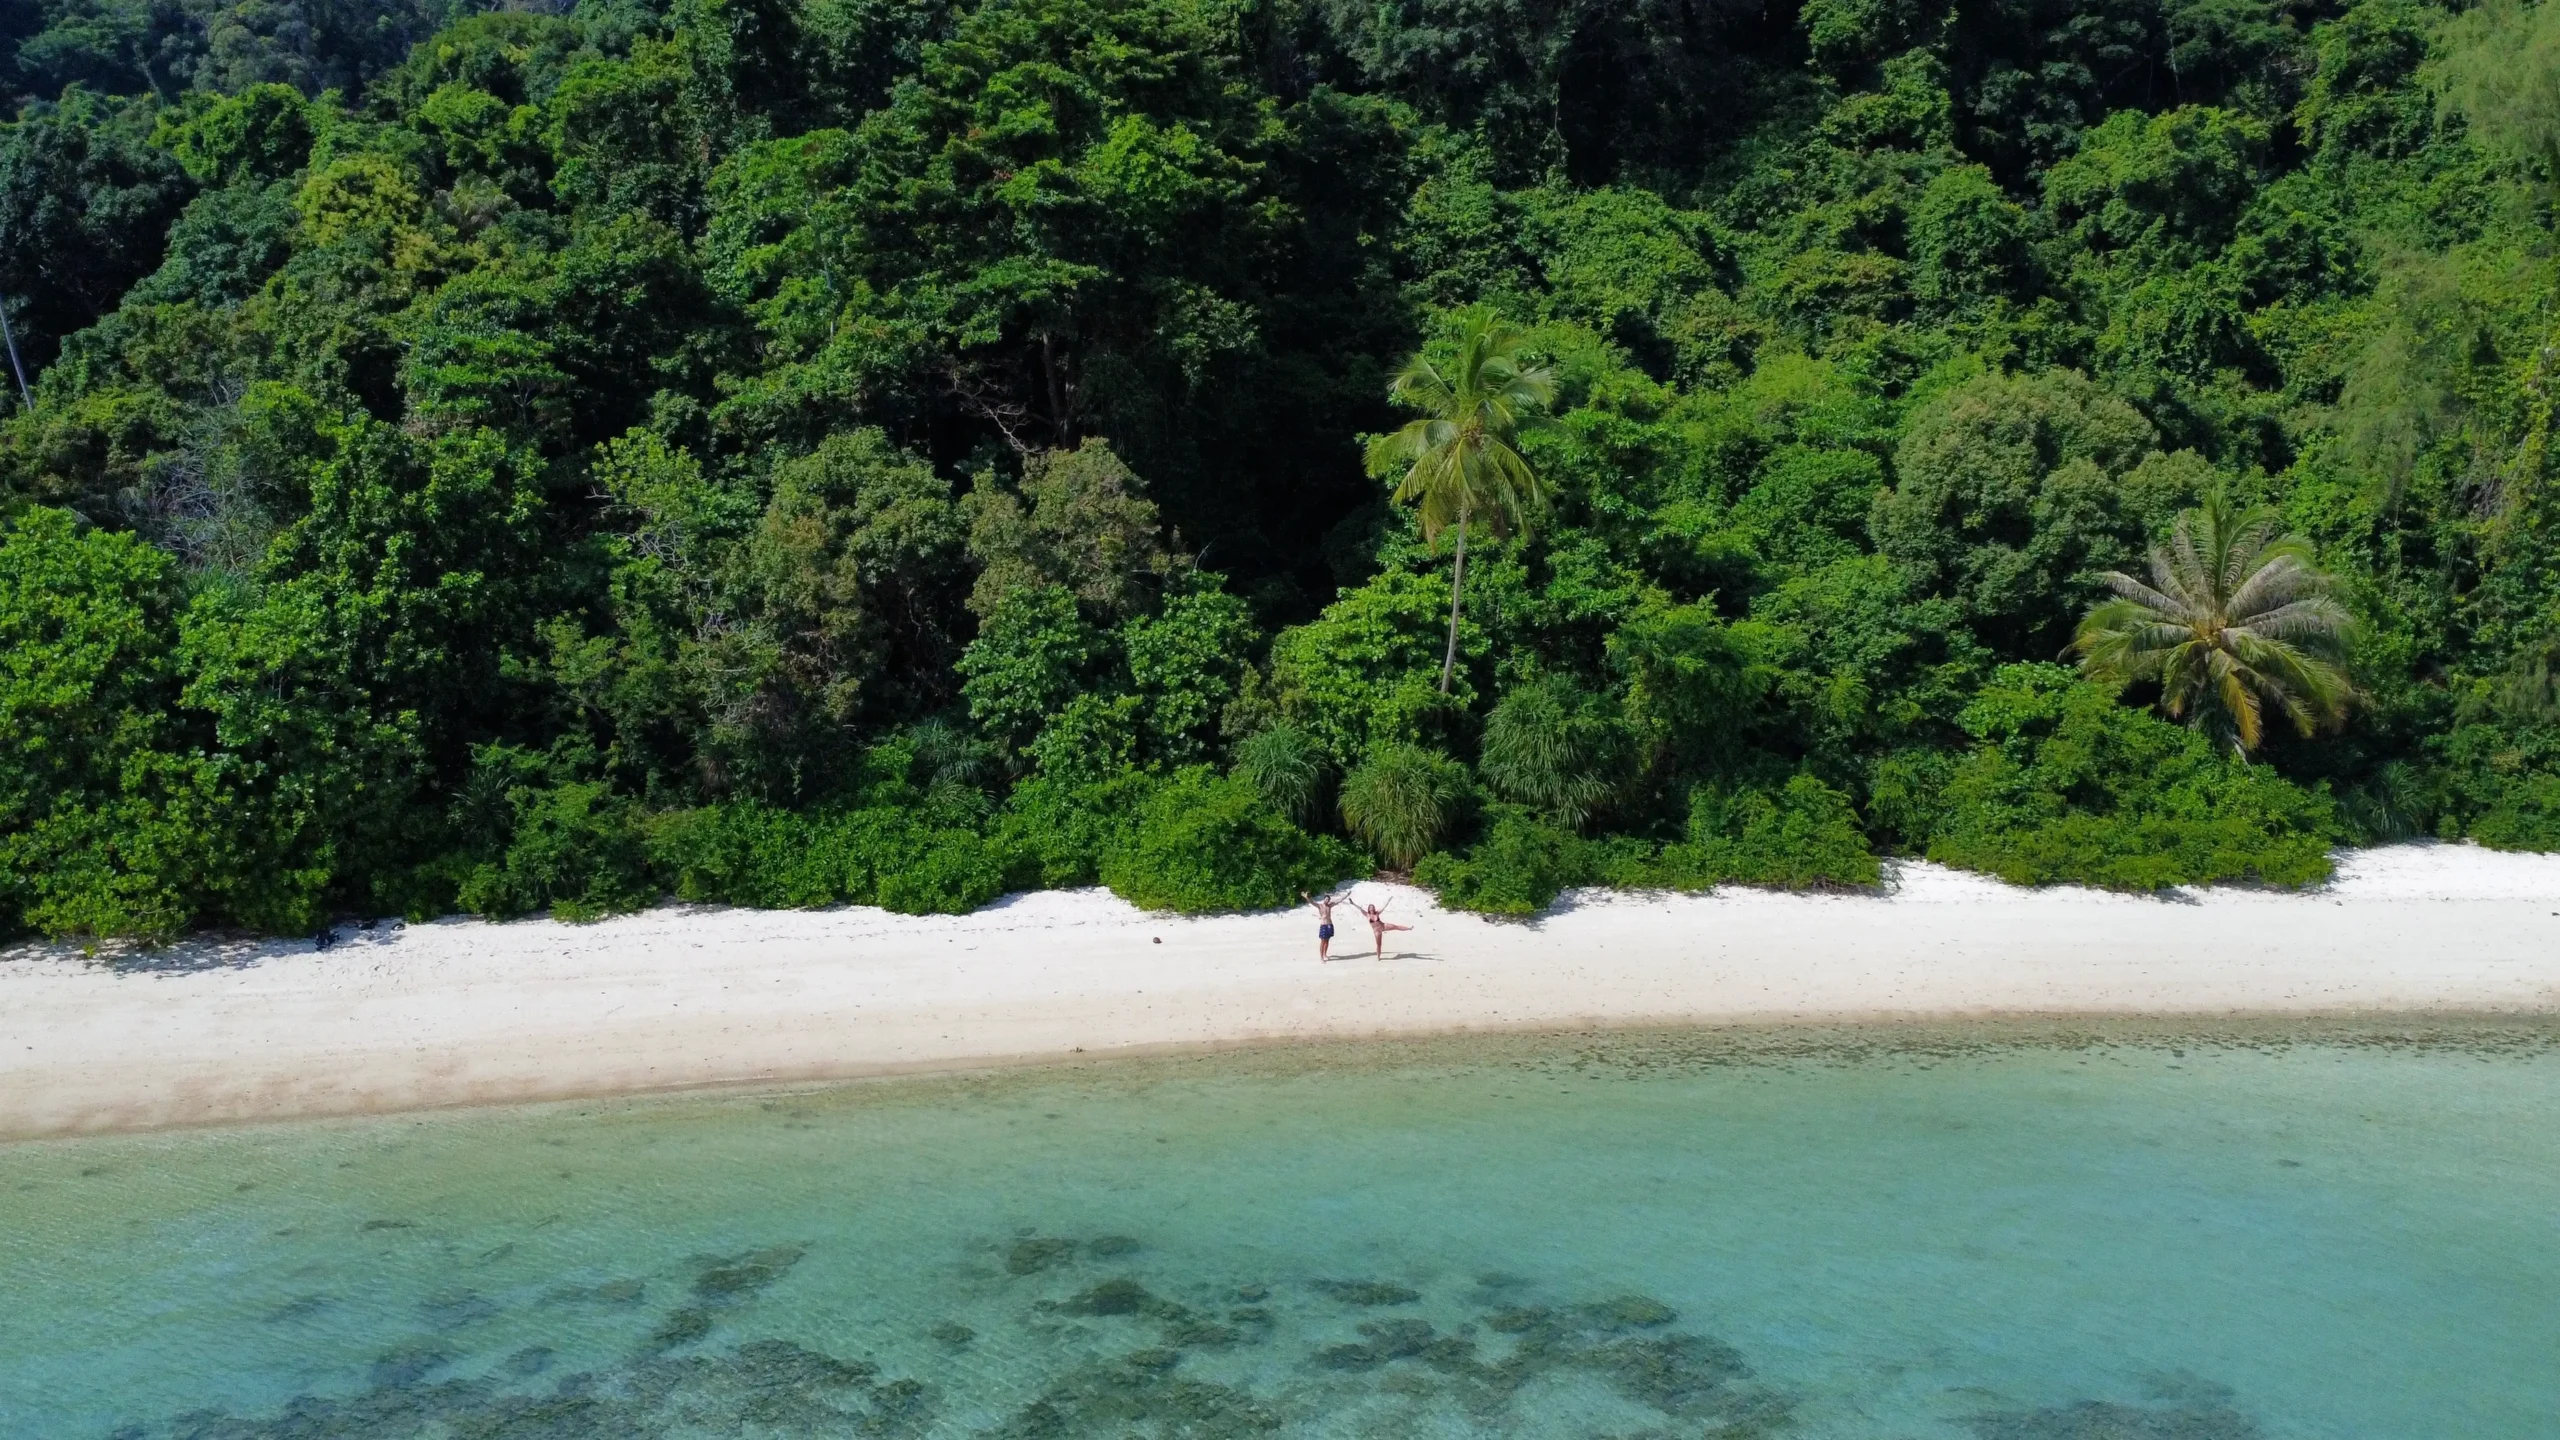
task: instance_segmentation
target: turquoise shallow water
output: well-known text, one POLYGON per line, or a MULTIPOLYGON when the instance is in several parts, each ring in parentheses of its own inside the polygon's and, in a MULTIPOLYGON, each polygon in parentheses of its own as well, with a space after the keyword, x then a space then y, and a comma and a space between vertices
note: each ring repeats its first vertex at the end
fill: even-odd
POLYGON ((2488 1024, 2428 1031, 1689 1033, 1312 1049, 750 1095, 717 1095, 0 1147, 0 1435, 49 1437, 1223 1436, 1780 1436, 1995 1440, 2205 1440, 2560 1435, 2560 1031, 2488 1024))

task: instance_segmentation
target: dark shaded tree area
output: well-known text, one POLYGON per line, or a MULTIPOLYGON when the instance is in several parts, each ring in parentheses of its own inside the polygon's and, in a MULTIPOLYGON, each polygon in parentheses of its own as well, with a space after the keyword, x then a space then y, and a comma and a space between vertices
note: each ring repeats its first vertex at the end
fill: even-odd
POLYGON ((1520 913, 1567 885, 1872 884, 1879 854, 1922 854, 2028 881, 2304 883, 2334 844, 2424 834, 2560 846, 2560 511, 2551 492, 2560 4, 1810 0, 1801 6, 1563 0, 611 0, 488 7, 456 0, 43 0, 0 33, 0 289, 35 391, 0 427, 0 930, 161 936, 211 924, 293 931, 345 912, 599 913, 659 898, 964 910, 1012 887, 1095 883, 1181 909, 1270 904, 1384 858, 1463 905, 1520 913), (2350 688, 2234 730, 2200 681, 2067 664, 2082 618, 2210 504, 2260 515, 2350 688), (1455 622, 1450 556, 1362 465, 1365 441, 1407 421, 1387 390, 1417 352, 1444 365, 1470 306, 1524 327, 1520 356, 1556 387, 1517 432, 1536 512, 1474 532, 1455 622))

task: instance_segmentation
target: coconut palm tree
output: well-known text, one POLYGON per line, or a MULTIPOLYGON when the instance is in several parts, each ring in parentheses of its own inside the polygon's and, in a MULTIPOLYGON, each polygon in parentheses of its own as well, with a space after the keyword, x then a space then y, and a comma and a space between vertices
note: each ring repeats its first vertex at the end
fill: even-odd
POLYGON ((1390 387, 1390 399, 1424 414, 1395 432, 1373 439, 1366 452, 1369 472, 1380 479, 1404 471, 1394 497, 1399 502, 1418 502, 1424 535, 1436 554, 1442 530, 1454 525, 1456 538, 1449 634, 1439 690, 1450 690, 1456 654, 1467 537, 1471 522, 1499 535, 1512 523, 1525 523, 1544 499, 1540 480, 1511 443, 1522 425, 1534 422, 1554 400, 1555 384, 1550 370, 1520 361, 1527 335, 1488 307, 1478 306, 1461 313, 1455 358, 1445 370, 1420 353, 1411 358, 1390 387))
POLYGON ((2261 742, 2266 711, 2280 712, 2304 736, 2343 721, 2352 687, 2339 661, 2354 619, 2334 597, 2334 581, 2313 567, 2310 547, 2284 532, 2277 515, 2263 508, 2235 511, 2217 498, 2178 516, 2169 545, 2152 550, 2150 584, 2118 572, 2103 577, 2114 597, 2096 605, 2080 625, 2075 642, 2084 674, 2117 680, 2158 682, 2163 711, 2211 734, 2244 757, 2261 742))

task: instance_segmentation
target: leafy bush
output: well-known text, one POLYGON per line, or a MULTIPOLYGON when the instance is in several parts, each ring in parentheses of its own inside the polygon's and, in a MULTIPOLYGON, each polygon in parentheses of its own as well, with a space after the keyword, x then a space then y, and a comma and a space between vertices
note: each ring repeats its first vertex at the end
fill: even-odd
POLYGON ((1143 699, 1142 715, 1151 755, 1161 762, 1186 763, 1197 760, 1223 711, 1237 693, 1246 658, 1259 637, 1245 602, 1221 589, 1221 576, 1192 570, 1170 579, 1160 614, 1133 618, 1121 627, 1120 639, 1134 688, 1143 699))
POLYGON ((2324 792, 2311 791, 2221 753, 2201 735, 2118 703, 2112 688, 2079 680, 2059 665, 2004 666, 1961 718, 1983 744, 1955 768, 1938 798, 1926 852, 1930 859, 1991 873, 2018 884, 2082 883, 2127 890, 2238 880, 2293 886, 2322 882, 2333 872, 2328 847, 2344 835, 2335 806, 2324 792))
POLYGON ((1463 765, 1415 745, 1391 744, 1376 749, 1344 779, 1340 803, 1346 826, 1391 868, 1407 869, 1434 847, 1451 826, 1470 790, 1463 765))
POLYGON ((1077 783, 1038 774, 1017 785, 994 821, 990 839, 1005 858, 1010 881, 1017 887, 1063 888, 1096 884, 1103 855, 1119 843, 1160 780, 1143 772, 1129 771, 1105 780, 1077 783))
POLYGON ((1194 913, 1267 909, 1294 903, 1302 892, 1326 888, 1363 868, 1356 853, 1336 839, 1308 835, 1296 827, 1243 781, 1216 776, 1205 768, 1186 770, 1156 791, 1139 810, 1136 821, 1102 856, 1100 877, 1117 895, 1145 909, 1194 913))
POLYGON ((1139 742, 1138 723, 1143 712, 1143 701, 1135 695, 1079 694, 1052 715, 1028 748, 1035 769, 1041 776, 1075 786, 1100 783, 1133 767, 1139 742))
POLYGON ((685 901, 769 908, 818 908, 847 902, 849 895, 843 858, 832 845, 821 843, 822 821, 750 801, 672 812, 655 818, 651 838, 653 857, 676 895, 685 901))
POLYGON ((1429 854, 1414 869, 1414 883, 1437 892, 1440 903, 1448 908, 1496 915, 1519 916, 1534 914, 1548 907, 1562 890, 1597 879, 1595 845, 1516 806, 1496 808, 1482 838, 1462 855, 1445 851, 1429 854))
POLYGON ((986 734, 1009 746, 1027 745, 1045 721, 1091 687, 1095 670, 1107 652, 1107 639, 1081 616, 1073 592, 1055 585, 1017 590, 1003 597, 955 665, 971 717, 986 734))
POLYGON ((1328 764, 1324 752, 1312 737, 1299 727, 1283 724, 1261 730, 1235 746, 1233 774, 1293 822, 1303 824, 1314 816, 1328 764))
POLYGON ((208 753, 200 720, 172 707, 180 685, 172 558, 133 536, 87 526, 66 510, 35 506, 0 528, 0 932, 173 937, 196 925, 229 922, 275 930, 302 930, 319 915, 332 874, 325 850, 312 844, 308 789, 277 803, 277 785, 235 754, 208 753))
POLYGON ((1914 747, 1893 751, 1878 761, 1868 784, 1867 816, 1875 833, 1911 851, 1923 850, 1939 822, 1944 793, 1957 765, 1963 758, 1960 753, 1933 747, 1914 747))
POLYGON ((1490 914, 1527 915, 1546 908, 1564 888, 1601 882, 1635 888, 1702 890, 1729 883, 1793 889, 1874 885, 1881 873, 1847 796, 1809 775, 1798 775, 1775 788, 1701 786, 1694 792, 1687 839, 1658 849, 1630 836, 1587 841, 1519 807, 1496 807, 1481 839, 1462 855, 1441 852, 1427 857, 1415 870, 1416 883, 1436 890, 1444 906, 1490 914))
POLYGON ((1607 639, 1609 658, 1626 683, 1625 713, 1633 726, 1658 748, 1693 751, 1737 730, 1770 687, 1774 675, 1755 652, 1756 634, 1726 623, 1709 604, 1650 608, 1632 618, 1607 639))
MULTIPOLYGON (((2532 676, 2534 694, 2508 693, 2487 708, 2491 711, 2429 741, 2430 764, 2386 766, 2346 798, 2362 829, 2393 838, 2420 833, 2470 838, 2491 849, 2539 851, 2560 850, 2560 725, 2552 702, 2550 674, 2532 676)), ((2508 676, 2511 693, 2521 677, 2508 676)))
POLYGON ((1700 786, 1693 794, 1686 842, 1665 847, 1656 865, 1661 881, 1682 888, 1703 888, 1730 883, 1790 889, 1871 886, 1880 880, 1881 868, 1857 822, 1850 798, 1809 774, 1798 774, 1776 789, 1700 786))
POLYGON ((548 908, 556 919, 577 921, 644 908, 662 893, 651 874, 647 841, 636 805, 601 780, 518 788, 508 797, 514 812, 514 830, 501 856, 473 867, 463 878, 458 897, 460 908, 498 920, 548 908))
POLYGON ((2492 806, 2470 819, 2468 837, 2493 850, 2546 852, 2560 850, 2560 775, 2530 774, 2517 777, 2500 789, 2492 806))
POLYGON ((927 814, 902 808, 872 807, 831 814, 806 815, 746 802, 671 813, 657 819, 651 842, 658 865, 685 900, 770 908, 816 908, 840 904, 874 904, 902 914, 965 913, 1006 892, 1009 877, 1001 852, 973 830, 933 823, 927 814))
POLYGON ((1564 677, 1552 677, 1513 689, 1487 716, 1478 767, 1492 788, 1509 799, 1547 811, 1567 828, 1580 829, 1615 791, 1629 750, 1625 728, 1599 699, 1564 677))
POLYGON ((1447 576, 1388 571, 1358 589, 1346 591, 1315 620, 1280 633, 1272 647, 1273 679, 1283 713, 1313 736, 1337 762, 1346 763, 1372 746, 1419 741, 1434 717, 1465 710, 1473 701, 1469 661, 1485 653, 1487 641, 1473 617, 1461 618, 1460 665, 1452 694, 1437 689, 1450 601, 1447 576))
POLYGON ((1008 891, 1008 872, 999 853, 974 831, 906 826, 894 849, 884 846, 874 863, 872 904, 900 914, 963 914, 977 909, 1008 891))

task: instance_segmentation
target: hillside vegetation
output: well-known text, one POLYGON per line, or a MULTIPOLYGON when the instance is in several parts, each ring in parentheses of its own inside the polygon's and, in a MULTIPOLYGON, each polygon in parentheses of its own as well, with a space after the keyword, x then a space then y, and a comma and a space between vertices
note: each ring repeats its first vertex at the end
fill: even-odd
POLYGON ((0 933, 165 936, 207 926, 297 933, 345 913, 600 914, 660 899, 956 912, 1018 887, 1105 883, 1146 906, 1265 907, 1383 863, 1474 909, 1525 914, 1569 884, 1861 886, 1898 853, 2039 883, 2317 882, 2335 845, 2422 835, 2560 848, 2560 497, 2551 445, 2560 339, 2560 0, 2452 10, 2400 0, 1808 0, 1801 7, 1526 0, 608 0, 487 10, 458 0, 40 0, 0 21, 0 287, 32 393, 0 410, 0 933))

